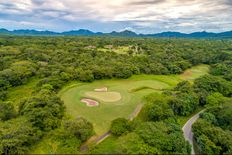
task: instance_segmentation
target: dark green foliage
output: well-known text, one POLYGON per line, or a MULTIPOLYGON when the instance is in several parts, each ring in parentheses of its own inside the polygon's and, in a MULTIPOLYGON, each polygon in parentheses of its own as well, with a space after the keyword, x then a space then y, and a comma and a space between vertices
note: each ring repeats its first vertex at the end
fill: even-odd
POLYGON ((37 83, 37 87, 39 88, 43 86, 45 84, 49 84, 50 85, 56 90, 60 89, 64 83, 65 82, 57 78, 46 78, 41 80, 37 83))
POLYGON ((78 70, 77 71, 77 79, 81 80, 79 81, 88 82, 92 82, 94 80, 94 76, 91 70, 86 70, 80 69, 78 70))
POLYGON ((215 124, 217 124, 217 121, 215 115, 209 112, 205 112, 201 114, 200 113, 200 118, 201 118, 207 121, 208 122, 215 124))
POLYGON ((64 113, 64 107, 63 103, 58 97, 54 96, 50 96, 40 95, 42 96, 38 96, 32 97, 22 102, 20 106, 19 111, 20 115, 26 116, 29 119, 33 126, 43 131, 48 131, 57 128, 60 124, 61 120, 59 120, 63 117, 64 113))
POLYGON ((198 120, 193 126, 193 131, 198 144, 199 145, 201 149, 201 153, 208 154, 231 154, 232 152, 232 122, 231 118, 232 114, 232 107, 230 104, 226 104, 219 107, 215 107, 211 108, 202 114, 200 115, 201 119, 198 120))
POLYGON ((195 87, 196 92, 200 93, 204 92, 208 92, 206 93, 208 94, 215 92, 218 92, 224 95, 225 96, 231 96, 232 94, 232 83, 225 80, 219 77, 214 76, 210 75, 206 75, 202 77, 195 80, 194 85, 194 89, 195 87))
POLYGON ((197 138, 197 142, 200 146, 201 147, 201 151, 207 154, 215 154, 215 155, 220 153, 221 149, 221 147, 216 146, 215 143, 212 142, 207 136, 203 135, 202 135, 197 138))
POLYGON ((10 85, 9 81, 2 79, 0 79, 0 89, 1 91, 6 90, 10 87, 10 85))
POLYGON ((192 93, 183 93, 177 94, 170 100, 168 104, 169 104, 169 105, 172 109, 174 112, 174 114, 182 116, 187 116, 191 114, 191 113, 195 111, 199 104, 199 99, 197 95, 195 93, 191 92, 192 93))
POLYGON ((0 101, 2 101, 6 100, 7 96, 7 91, 1 91, 0 89, 0 101))
POLYGON ((57 131, 53 133, 54 134, 49 135, 52 140, 51 141, 55 142, 53 143, 58 143, 58 146, 56 150, 56 154, 76 154, 79 150, 79 148, 81 144, 82 143, 80 139, 79 139, 73 135, 70 134, 65 131, 57 131))
POLYGON ((10 86, 10 85, 9 81, 5 80, 0 78, 0 102, 1 100, 4 101, 7 97, 7 90, 10 86))
POLYGON ((189 81, 183 81, 179 83, 178 83, 176 87, 175 86, 174 91, 179 91, 184 93, 191 92, 193 90, 191 85, 189 81))
POLYGON ((35 65, 29 61, 18 61, 20 62, 16 62, 10 66, 10 68, 2 70, 0 73, 0 79, 1 79, 7 83, 8 83, 13 86, 17 86, 22 84, 26 82, 28 78, 29 78, 34 75, 35 71, 35 65))
POLYGON ((14 108, 14 107, 11 102, 1 102, 0 100, 0 122, 1 120, 5 121, 10 119, 16 116, 16 112, 14 108))
POLYGON ((174 117, 173 111, 172 110, 167 103, 168 103, 168 97, 166 96, 161 95, 157 94, 151 94, 146 98, 147 102, 148 103, 144 106, 142 114, 146 116, 148 121, 158 121, 167 119, 171 117, 174 117))
POLYGON ((157 154, 161 153, 158 149, 149 145, 145 143, 141 137, 137 134, 133 132, 126 135, 120 137, 117 142, 117 153, 120 154, 157 154))
POLYGON ((126 132, 130 130, 130 125, 127 119, 123 118, 120 118, 113 120, 111 126, 111 128, 110 129, 113 135, 119 136, 126 132))
POLYGON ((29 146, 35 142, 35 141, 38 137, 35 130, 33 128, 31 124, 25 118, 19 117, 20 118, 10 120, 3 123, 0 123, 0 154, 22 154, 27 153, 28 149, 29 146))
POLYGON ((221 107, 214 108, 209 110, 212 114, 216 117, 217 123, 214 123, 219 126, 225 130, 229 130, 232 131, 232 106, 230 104, 232 103, 228 104, 227 104, 221 107))
MULTIPOLYGON (((232 81, 232 60, 228 60, 222 63, 219 63, 212 65, 210 71, 212 75, 219 75, 223 77, 225 79, 229 81, 232 81)), ((229 55, 228 57, 230 57, 229 55)))
POLYGON ((188 143, 184 140, 180 127, 177 126, 173 124, 168 124, 161 122, 145 122, 138 126, 138 127, 135 131, 143 140, 145 143, 152 147, 155 147, 158 151, 159 152, 165 153, 167 154, 172 153, 176 154, 180 153, 185 154, 189 154, 190 152, 190 147, 188 143))
POLYGON ((224 76, 223 78, 231 82, 232 82, 232 70, 231 72, 225 75, 224 76))
POLYGON ((79 118, 78 118, 74 120, 69 120, 65 122, 64 123, 64 131, 67 132, 67 135, 72 135, 74 136, 82 142, 86 141, 89 138, 94 134, 93 125, 85 119, 81 117, 79 118))
POLYGON ((225 101, 224 96, 221 94, 217 92, 215 93, 210 94, 212 95, 207 96, 206 101, 206 106, 209 107, 218 106, 222 105, 225 101))

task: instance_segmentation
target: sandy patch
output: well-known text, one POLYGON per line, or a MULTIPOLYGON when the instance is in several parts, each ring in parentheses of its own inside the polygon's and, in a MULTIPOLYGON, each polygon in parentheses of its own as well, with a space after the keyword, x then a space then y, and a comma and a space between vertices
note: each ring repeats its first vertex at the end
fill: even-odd
POLYGON ((108 88, 106 87, 101 87, 103 88, 97 88, 93 90, 96 92, 107 92, 108 90, 108 88))
POLYGON ((192 71, 190 70, 189 70, 185 71, 185 72, 181 74, 181 77, 184 79, 188 79, 192 77, 192 71))
POLYGON ((99 104, 100 103, 96 101, 91 99, 83 98, 85 99, 81 99, 81 102, 86 103, 87 106, 98 106, 99 104))

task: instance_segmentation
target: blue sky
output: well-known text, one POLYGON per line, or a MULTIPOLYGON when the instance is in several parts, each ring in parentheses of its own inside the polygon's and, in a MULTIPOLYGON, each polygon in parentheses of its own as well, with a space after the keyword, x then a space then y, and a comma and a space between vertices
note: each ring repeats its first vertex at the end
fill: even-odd
POLYGON ((10 30, 17 29, 28 29, 47 30, 58 31, 58 32, 84 28, 96 32, 100 31, 105 32, 128 30, 134 31, 138 33, 156 33, 166 31, 176 31, 188 33, 199 31, 219 32, 232 30, 232 0, 0 0, 0 28, 6 28, 10 30))

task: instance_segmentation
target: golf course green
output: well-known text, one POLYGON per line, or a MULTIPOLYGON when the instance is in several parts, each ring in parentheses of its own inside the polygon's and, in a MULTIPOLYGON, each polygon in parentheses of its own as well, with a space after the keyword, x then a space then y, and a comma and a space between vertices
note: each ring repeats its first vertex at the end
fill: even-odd
POLYGON ((101 135, 109 129, 111 121, 117 118, 121 117, 128 118, 133 111, 135 110, 137 106, 143 104, 142 100, 144 96, 154 92, 162 93, 163 90, 172 88, 179 82, 185 80, 189 80, 191 81, 200 76, 207 74, 208 70, 208 65, 199 65, 188 70, 184 73, 180 75, 135 75, 128 79, 121 79, 101 80, 90 83, 73 82, 68 84, 60 91, 59 95, 64 102, 66 107, 67 114, 73 118, 79 117, 81 116, 93 123, 95 131, 97 135, 101 135), (100 104, 97 106, 93 106, 89 107, 80 100, 84 98, 90 99, 98 102, 100 104), (94 91, 97 89, 103 87, 107 88, 107 91, 100 92, 94 91))

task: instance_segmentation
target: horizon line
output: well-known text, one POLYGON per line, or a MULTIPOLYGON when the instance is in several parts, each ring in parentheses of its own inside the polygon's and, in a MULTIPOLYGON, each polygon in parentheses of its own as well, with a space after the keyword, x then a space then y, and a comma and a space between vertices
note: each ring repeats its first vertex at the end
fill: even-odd
POLYGON ((101 33, 106 34, 110 33, 115 32, 119 33, 129 31, 127 32, 132 32, 138 35, 144 35, 157 34, 169 32, 170 33, 174 33, 189 34, 201 32, 202 34, 202 32, 211 33, 217 34, 225 32, 231 32, 232 30, 218 32, 214 32, 205 30, 199 31, 194 31, 190 33, 188 33, 177 31, 162 31, 155 33, 138 33, 132 30, 127 30, 127 29, 119 31, 113 30, 109 32, 95 31, 91 31, 93 30, 83 28, 77 29, 73 29, 61 31, 59 32, 60 31, 47 30, 31 29, 30 28, 26 29, 12 29, 12 30, 5 28, 0 28, 0 30, 3 29, 9 31, 9 32, 21 30, 35 31, 42 32, 47 32, 45 31, 56 33, 61 33, 59 34, 66 32, 74 31, 85 30, 95 33, 101 33))

